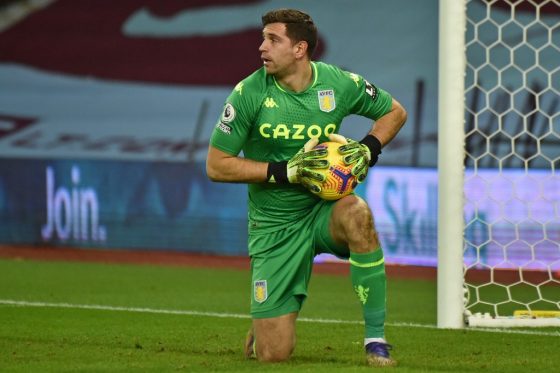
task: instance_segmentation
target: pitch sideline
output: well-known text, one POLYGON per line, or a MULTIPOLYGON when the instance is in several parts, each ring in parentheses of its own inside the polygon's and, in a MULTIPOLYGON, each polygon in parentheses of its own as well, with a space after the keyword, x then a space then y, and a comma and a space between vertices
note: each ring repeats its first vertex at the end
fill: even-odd
MULTIPOLYGON (((22 301, 7 299, 0 299, 0 305, 10 306, 25 307, 62 308, 126 312, 147 313, 195 316, 225 318, 250 319, 250 315, 246 314, 207 312, 187 310, 173 310, 133 307, 111 306, 105 305, 60 303, 56 303, 32 301, 22 301)), ((550 332, 502 329, 478 328, 470 328, 469 330, 474 331, 491 332, 529 335, 552 336, 556 337, 560 336, 560 332, 550 332)), ((299 317, 297 321, 302 322, 333 324, 362 324, 363 321, 314 318, 299 317)), ((431 329, 438 329, 435 325, 425 324, 399 322, 395 323, 386 323, 387 326, 394 327, 407 327, 431 329)))

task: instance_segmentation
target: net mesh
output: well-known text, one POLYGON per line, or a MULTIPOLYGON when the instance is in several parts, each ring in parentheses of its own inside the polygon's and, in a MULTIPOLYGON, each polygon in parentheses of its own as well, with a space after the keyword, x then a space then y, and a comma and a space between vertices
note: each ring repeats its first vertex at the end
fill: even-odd
POLYGON ((467 64, 465 79, 465 134, 465 238, 464 257, 465 279, 465 307, 468 313, 488 313, 492 316, 511 316, 517 310, 560 310, 560 177, 557 172, 560 162, 560 1, 490 1, 472 0, 467 2, 467 25, 466 42, 467 64))

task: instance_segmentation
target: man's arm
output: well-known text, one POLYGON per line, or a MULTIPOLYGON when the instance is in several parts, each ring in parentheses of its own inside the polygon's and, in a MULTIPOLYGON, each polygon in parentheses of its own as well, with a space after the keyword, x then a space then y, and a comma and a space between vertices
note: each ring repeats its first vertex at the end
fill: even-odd
POLYGON ((343 155, 345 164, 354 164, 352 172, 357 178, 359 183, 366 179, 368 167, 371 167, 375 165, 381 152, 382 147, 387 144, 394 138, 406 121, 407 113, 400 103, 392 98, 392 106, 390 111, 381 117, 377 119, 371 130, 359 143, 353 140, 346 139, 340 140, 341 136, 332 134, 328 136, 333 141, 337 141, 343 144, 338 149, 339 153, 343 155))
POLYGON ((208 176, 212 181, 221 182, 246 183, 255 183, 267 181, 267 176, 268 162, 259 162, 248 159, 230 155, 210 145, 208 151, 206 166, 206 171, 208 176))
POLYGON ((386 145, 394 138, 406 121, 407 117, 407 113, 401 104, 393 98, 391 110, 376 121, 376 122, 369 134, 378 139, 382 146, 386 145))

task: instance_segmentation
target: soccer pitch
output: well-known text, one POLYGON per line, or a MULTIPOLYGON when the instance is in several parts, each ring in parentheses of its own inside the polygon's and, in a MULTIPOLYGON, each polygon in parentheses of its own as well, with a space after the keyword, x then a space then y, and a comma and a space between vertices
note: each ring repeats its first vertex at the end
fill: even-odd
MULTIPOLYGON (((364 364, 360 308, 346 276, 313 274, 308 298, 298 321, 298 341, 294 355, 290 362, 275 364, 262 364, 243 358, 242 347, 245 334, 249 327, 249 271, 225 269, 198 269, 183 267, 30 261, 2 259, 0 265, 0 370, 12 372, 113 371, 203 372, 214 371, 240 372, 270 371, 281 372, 303 371, 316 372, 372 370, 364 364)), ((476 330, 441 330, 436 328, 436 285, 434 281, 389 279, 387 337, 394 346, 393 355, 399 362, 398 371, 407 372, 453 371, 522 372, 553 371, 560 363, 558 352, 560 329, 546 329, 494 331, 476 330)))

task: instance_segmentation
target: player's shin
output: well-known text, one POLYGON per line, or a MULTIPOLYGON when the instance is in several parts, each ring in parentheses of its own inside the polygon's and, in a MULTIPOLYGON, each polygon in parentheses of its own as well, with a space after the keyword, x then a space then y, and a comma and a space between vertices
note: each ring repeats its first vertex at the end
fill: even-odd
POLYGON ((374 339, 384 339, 384 329, 386 310, 386 278, 383 251, 379 248, 374 251, 367 253, 351 253, 350 258, 351 270, 350 268, 352 284, 362 306, 363 314, 365 325, 365 337, 366 341, 370 341, 374 339))

